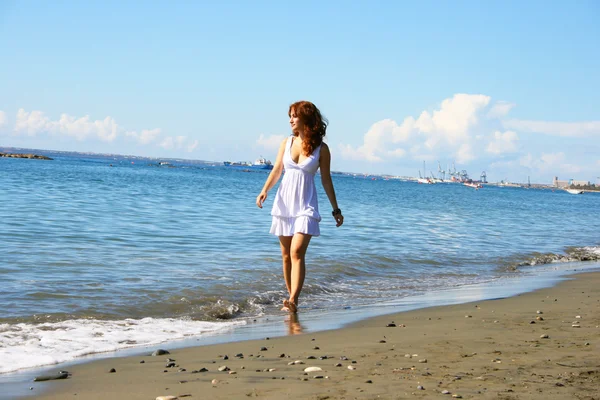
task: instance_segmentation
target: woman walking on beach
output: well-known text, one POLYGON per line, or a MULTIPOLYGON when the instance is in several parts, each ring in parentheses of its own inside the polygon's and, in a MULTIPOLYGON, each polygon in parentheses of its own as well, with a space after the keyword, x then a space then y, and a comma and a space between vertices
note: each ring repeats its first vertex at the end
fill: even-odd
POLYGON ((272 210, 272 222, 270 233, 279 236, 282 257, 284 278, 289 295, 288 299, 284 300, 282 309, 293 313, 297 311, 298 302, 305 278, 305 256, 311 237, 320 235, 319 224, 321 217, 318 206, 316 189, 314 178, 318 168, 321 172, 321 182, 333 209, 332 214, 338 227, 342 225, 344 218, 338 206, 330 172, 331 155, 328 145, 322 142, 326 132, 327 122, 315 105, 305 100, 290 105, 288 113, 293 134, 282 142, 273 168, 256 200, 257 207, 261 208, 270 190, 277 182, 285 168, 285 174, 276 194, 272 210))

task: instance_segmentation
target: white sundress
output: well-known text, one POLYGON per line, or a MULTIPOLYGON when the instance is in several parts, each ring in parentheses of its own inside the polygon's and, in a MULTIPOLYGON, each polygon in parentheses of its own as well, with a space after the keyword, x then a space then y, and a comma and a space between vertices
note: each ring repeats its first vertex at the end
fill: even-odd
POLYGON ((279 236, 292 236, 296 233, 302 233, 316 236, 320 235, 319 223, 321 219, 318 208, 317 194, 314 177, 319 167, 321 144, 316 148, 310 156, 299 163, 294 162, 291 157, 291 147, 294 136, 289 136, 283 158, 284 176, 276 194, 271 214, 273 218, 270 233, 279 236))

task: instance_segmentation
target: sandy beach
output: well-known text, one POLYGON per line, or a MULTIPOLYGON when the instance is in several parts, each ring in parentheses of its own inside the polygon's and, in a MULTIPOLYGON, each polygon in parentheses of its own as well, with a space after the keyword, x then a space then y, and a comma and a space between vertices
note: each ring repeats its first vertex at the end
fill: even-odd
MULTIPOLYGON (((368 319, 341 329, 282 337, 171 350, 169 355, 110 358, 69 367, 70 379, 34 384, 35 399, 155 399, 160 396, 176 396, 181 399, 232 399, 251 398, 274 399, 395 399, 418 398, 537 399, 600 399, 600 272, 576 275, 554 287, 503 299, 429 308, 368 319), (316 371, 304 372, 308 367, 319 367, 316 371)), ((291 333, 300 328, 293 319, 287 321, 291 333)))

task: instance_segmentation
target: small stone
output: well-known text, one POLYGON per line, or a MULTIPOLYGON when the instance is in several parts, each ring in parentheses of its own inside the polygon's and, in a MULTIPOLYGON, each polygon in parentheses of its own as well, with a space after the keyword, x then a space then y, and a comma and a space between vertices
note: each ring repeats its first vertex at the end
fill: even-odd
POLYGON ((549 336, 548 334, 543 334, 539 337, 542 338, 546 339, 550 337, 549 336))
POLYGON ((233 374, 237 374, 237 372, 235 371, 229 371, 228 374, 233 375, 233 374))
POLYGON ((275 368, 271 368, 267 370, 269 371, 267 372, 273 372, 277 370, 275 368))
POLYGON ((380 340, 379 343, 386 343, 386 340, 380 340))
POLYGON ((406 358, 410 358, 413 357, 409 354, 405 354, 404 358, 405 357, 406 358))
POLYGON ((538 314, 542 314, 544 313, 540 310, 537 310, 536 313, 538 314))
POLYGON ((472 318, 472 316, 470 315, 465 315, 465 318, 472 318))
POLYGON ((356 367, 355 367, 351 365, 350 364, 347 368, 350 370, 356 370, 356 367))
POLYGON ((222 372, 227 371, 231 370, 230 369, 230 368, 224 365, 225 366, 220 366, 218 369, 218 371, 222 372))
POLYGON ((322 379, 325 377, 321 375, 316 375, 318 376, 314 376, 313 379, 322 379))
POLYGON ((164 361, 169 362, 173 362, 177 360, 170 358, 168 358, 164 361))
POLYGON ((589 346, 590 344, 591 343, 587 342, 586 341, 585 346, 589 346))
POLYGON ((316 357, 311 355, 312 356, 308 356, 307 359, 316 359, 316 357))
POLYGON ((531 323, 529 324, 533 324, 537 323, 533 320, 529 322, 531 323))
POLYGON ((412 357, 418 357, 418 354, 412 354, 412 357))
POLYGON ((178 372, 186 372, 186 369, 184 368, 179 368, 178 372))
POLYGON ((396 324, 394 323, 390 323, 385 326, 387 327, 396 327, 396 324))
POLYGON ((238 358, 242 358, 244 357, 243 353, 239 353, 234 356, 238 358))
POLYGON ((172 368, 176 366, 176 363, 174 362, 169 362, 164 366, 167 368, 172 368))
POLYGON ((226 354, 223 358, 223 360, 228 360, 229 358, 226 354))
POLYGON ((304 372, 315 372, 322 371, 322 368, 318 367, 308 367, 304 369, 304 372))
POLYGON ((580 328, 580 325, 578 324, 572 324, 572 327, 576 328, 580 328))
POLYGON ((316 346, 312 349, 316 350, 320 350, 320 347, 316 346))
POLYGON ((440 393, 445 394, 450 394, 450 391, 446 390, 444 390, 440 393))
POLYGON ((141 360, 140 363, 141 364, 145 363, 145 361, 143 360, 141 360))
POLYGON ((544 318, 539 316, 535 318, 537 319, 535 320, 542 321, 544 320, 544 318))
POLYGON ((107 372, 112 373, 116 373, 116 369, 114 368, 112 368, 107 372))
POLYGON ((198 369, 198 372, 208 372, 208 369, 203 367, 203 369, 202 367, 199 371, 198 369))
POLYGON ((260 351, 266 351, 269 350, 265 347, 261 347, 260 351))
POLYGON ((284 353, 280 354, 279 358, 280 357, 281 358, 285 358, 286 356, 284 353))
POLYGON ((156 400, 176 400, 179 398, 176 396, 169 395, 167 396, 160 396, 156 397, 156 400))
POLYGON ((423 386, 419 385, 417 387, 418 390, 425 390, 425 388, 423 386))
POLYGON ((427 359, 421 359, 417 362, 422 363, 427 363, 427 359))
POLYGON ((166 350, 162 349, 157 349, 150 355, 154 356, 158 356, 167 354, 171 354, 166 350))
POLYGON ((461 398, 463 397, 459 394, 453 394, 452 397, 455 398, 461 398))
POLYGON ((373 382, 372 380, 368 380, 366 381, 365 382, 365 383, 370 384, 374 383, 373 382))
POLYGON ((219 383, 219 380, 215 379, 214 378, 211 382, 212 385, 215 385, 219 383))
POLYGON ((321 360, 325 360, 329 358, 326 354, 325 356, 322 356, 318 358, 321 360))
POLYGON ((341 356, 340 359, 340 360, 345 361, 349 359, 345 356, 341 356))
POLYGON ((341 363, 337 363, 336 365, 335 363, 335 367, 342 367, 342 364, 341 363))
POLYGON ((574 318, 579 319, 581 319, 581 317, 582 316, 578 315, 574 318))
POLYGON ((301 360, 297 360, 292 363, 299 365, 303 364, 305 363, 301 360))

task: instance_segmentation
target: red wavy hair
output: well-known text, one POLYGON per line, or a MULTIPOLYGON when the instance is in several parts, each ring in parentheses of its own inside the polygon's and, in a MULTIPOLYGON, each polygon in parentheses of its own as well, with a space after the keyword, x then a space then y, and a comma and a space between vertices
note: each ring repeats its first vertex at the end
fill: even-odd
POLYGON ((323 117, 320 111, 313 103, 306 101, 299 101, 289 105, 288 116, 291 116, 293 110, 296 115, 302 122, 305 128, 304 135, 307 140, 303 140, 303 152, 307 155, 311 155, 318 146, 322 144, 327 129, 328 121, 325 117, 323 117))

